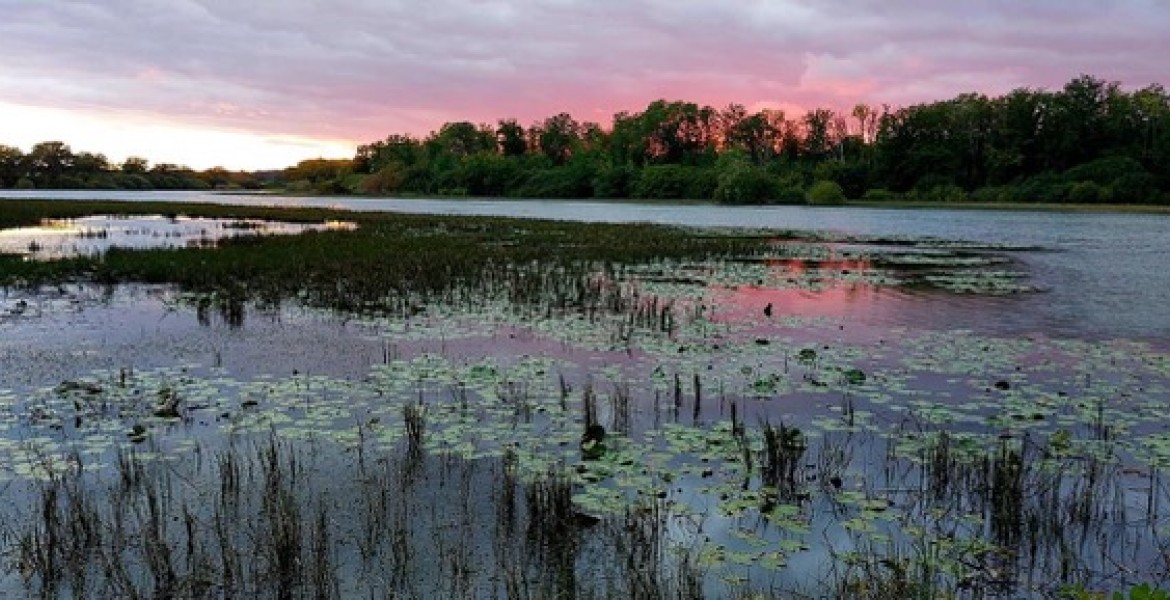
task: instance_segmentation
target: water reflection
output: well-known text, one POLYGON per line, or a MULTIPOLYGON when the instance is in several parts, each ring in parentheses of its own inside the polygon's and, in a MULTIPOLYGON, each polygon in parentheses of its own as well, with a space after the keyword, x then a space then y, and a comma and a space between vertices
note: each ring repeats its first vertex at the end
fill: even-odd
POLYGON ((1024 274, 1004 268, 1012 261, 1000 255, 979 253, 915 252, 870 246, 861 254, 856 246, 826 245, 812 258, 802 257, 794 245, 785 250, 793 256, 745 262, 753 274, 738 284, 718 279, 704 289, 707 317, 716 322, 756 324, 759 328, 791 322, 810 323, 819 322, 829 327, 809 329, 809 334, 822 335, 827 328, 854 341, 871 341, 888 337, 891 329, 974 330, 1009 335, 1052 327, 1050 322, 1038 320, 1038 311, 1021 309, 1045 302, 1048 294, 1026 283, 1024 274))
POLYGON ((961 319, 949 326, 985 331, 1025 333, 1088 339, 1134 338, 1161 344, 1170 343, 1170 312, 1163 309, 1170 301, 1170 270, 1161 267, 1170 244, 1170 214, 1109 214, 1021 210, 973 210, 954 209, 904 210, 891 208, 851 207, 678 205, 667 203, 547 200, 358 198, 265 195, 235 195, 204 192, 48 191, 3 190, 1 202, 18 202, 22 199, 91 199, 212 203, 236 205, 339 208, 351 210, 438 214, 507 216, 610 222, 649 222, 700 227, 741 227, 834 232, 840 235, 911 239, 965 240, 981 244, 1006 245, 1001 254, 1021 263, 1029 274, 1029 283, 1047 292, 1039 295, 982 299, 914 295, 926 314, 940 307, 961 319), (1040 252, 1023 252, 1019 248, 1045 248, 1040 252))
POLYGON ((287 235, 313 231, 354 229, 357 224, 341 221, 329 221, 317 224, 280 222, 255 219, 222 219, 156 215, 134 216, 117 216, 99 215, 80 218, 47 220, 38 226, 0 230, 0 253, 21 255, 30 260, 48 260, 99 255, 113 248, 144 249, 189 247, 211 247, 228 238, 255 235, 287 235))

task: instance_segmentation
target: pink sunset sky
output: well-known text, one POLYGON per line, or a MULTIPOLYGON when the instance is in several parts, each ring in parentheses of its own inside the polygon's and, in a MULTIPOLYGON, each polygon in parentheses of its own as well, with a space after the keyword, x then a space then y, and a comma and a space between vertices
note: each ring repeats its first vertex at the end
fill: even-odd
POLYGON ((792 116, 814 107, 847 109, 859 102, 897 106, 944 99, 972 91, 995 95, 1020 87, 1055 89, 1084 73, 1134 88, 1170 82, 1170 2, 1163 0, 988 0, 976 3, 929 0, 738 0, 730 3, 711 0, 437 0, 413 2, 385 0, 0 0, 0 143, 28 151, 35 142, 60 139, 79 151, 101 152, 117 163, 132 155, 204 169, 215 165, 239 169, 281 168, 312 157, 352 157, 356 145, 401 132, 423 136, 450 120, 494 123, 509 116, 526 125, 561 111, 608 126, 615 111, 639 111, 654 99, 685 100, 721 107, 733 102, 752 108, 783 108, 792 116))

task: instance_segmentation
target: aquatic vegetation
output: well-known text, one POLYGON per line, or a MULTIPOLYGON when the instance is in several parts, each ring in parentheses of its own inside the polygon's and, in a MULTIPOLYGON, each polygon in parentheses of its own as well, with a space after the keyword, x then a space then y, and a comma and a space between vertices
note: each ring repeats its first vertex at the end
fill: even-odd
MULTIPOLYGON (((322 456, 360 470, 393 460, 421 486, 430 460, 476 467, 505 460, 513 486, 549 477, 550 487, 532 491, 531 509, 555 522, 592 523, 626 518, 627 511, 649 501, 672 528, 664 547, 695 550, 694 564, 715 579, 747 576, 738 586, 780 578, 790 590, 824 579, 845 590, 884 571, 893 579, 877 589, 915 585, 958 590, 995 584, 1014 590, 1026 564, 1034 585, 1043 585, 1037 577, 1049 560, 1084 565, 1067 575, 1081 578, 1105 565, 1072 541, 1083 533, 1141 518, 1157 529, 1161 517, 1149 508, 1166 500, 1155 486, 1140 505, 1133 500, 1131 468, 1156 464, 1162 437, 1150 416, 1125 403, 1151 408, 1167 398, 1166 358, 1139 348, 985 339, 954 334, 916 337, 891 358, 870 362, 865 348, 805 346, 778 334, 764 347, 753 336, 725 341, 721 350, 696 357, 641 348, 641 359, 611 358, 615 370, 591 370, 552 355, 463 357, 409 352, 432 335, 422 314, 418 332, 386 319, 385 337, 401 354, 372 367, 364 382, 306 375, 240 380, 195 365, 151 371, 108 371, 41 390, 17 410, 29 416, 7 426, 47 433, 11 447, 10 481, 50 482, 71 475, 79 461, 94 478, 132 452, 144 465, 190 463, 178 457, 218 452, 216 430, 246 447, 250 439, 269 439, 292 452, 303 445, 322 456), (804 553, 857 556, 810 580, 785 580, 786 567, 804 553), (606 431, 604 452, 593 457, 580 452, 587 421, 611 424, 629 418, 622 434, 606 431), (764 396, 748 392, 767 366, 786 391, 764 396), (1065 378, 1104 359, 1113 365, 1090 381, 1065 378), (777 415, 802 426, 750 425, 750 418, 777 415), (161 401, 182 397, 179 416, 156 414, 161 401), (122 437, 130 421, 149 435, 139 446, 122 437), (1002 391, 991 385, 1008 369, 1017 383, 1002 391), (697 542, 685 524, 701 525, 711 541, 697 542), (775 346, 791 348, 786 371, 775 346), (840 400, 848 393, 854 405, 849 419, 840 400), (1124 391, 1141 381, 1142 399, 1124 391), (919 400, 925 393, 955 402, 919 400), (639 379, 645 368, 660 375, 639 379)), ((1093 550, 1110 556, 1139 534, 1093 550)), ((319 539, 343 540, 341 532, 326 528, 319 539)), ((481 325, 470 317, 464 335, 475 336, 481 325)), ((307 547, 308 525, 301 524, 299 547, 307 547)), ((316 509, 306 499, 296 510, 303 516, 316 509)), ((448 323, 449 340, 461 337, 459 325, 448 323)), ((476 514, 493 515, 504 509, 479 506, 476 514)), ((641 335, 671 336, 652 327, 641 335)), ((586 547, 595 528, 581 532, 586 547)), ((269 560, 280 563, 279 544, 269 560)))
MULTIPOLYGON (((1139 343, 990 336, 955 330, 860 328, 831 312, 798 314, 793 298, 825 298, 835 289, 895 290, 942 265, 882 265, 883 246, 847 249, 824 239, 775 241, 775 235, 730 236, 631 226, 588 226, 508 220, 355 215, 359 230, 229 243, 215 250, 115 252, 89 266, 98 279, 168 281, 186 290, 154 300, 227 338, 246 339, 260 321, 294 320, 294 310, 322 315, 316 345, 327 335, 353 342, 346 369, 243 367, 214 350, 204 360, 80 367, 50 381, 0 380, 0 486, 6 499, 0 536, 8 556, 0 587, 46 595, 199 595, 687 598, 801 594, 858 597, 1050 597, 1065 585, 1109 591, 1170 580, 1164 542, 1170 438, 1163 429, 1170 397, 1170 356, 1139 343)), ((23 326, 58 309, 26 289, 4 297, 7 325, 23 326)), ((993 248, 987 261, 963 255, 945 267, 965 274, 1007 265, 993 248)), ((259 339, 250 341, 260 364, 278 352, 259 339)))

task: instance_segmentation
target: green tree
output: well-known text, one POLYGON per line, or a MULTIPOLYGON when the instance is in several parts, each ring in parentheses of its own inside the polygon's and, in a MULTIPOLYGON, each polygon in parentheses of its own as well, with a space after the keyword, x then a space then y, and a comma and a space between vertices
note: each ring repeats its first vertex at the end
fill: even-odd
POLYGON ((1011 91, 1006 95, 992 100, 992 123, 990 131, 990 142, 987 154, 987 183, 991 185, 1003 185, 1040 171, 1042 159, 1039 135, 1045 108, 1051 101, 1051 94, 1044 92, 1021 88, 1011 91))
POLYGON ((827 158, 838 142, 834 138, 833 122, 836 114, 830 110, 821 108, 809 111, 802 120, 805 130, 801 152, 803 156, 815 161, 827 158))
POLYGON ((1160 85, 1152 85, 1135 92, 1131 101, 1134 149, 1132 156, 1137 159, 1155 176, 1161 178, 1163 187, 1170 187, 1170 94, 1160 85))
MULTIPOLYGON (((344 193, 349 192, 354 184, 349 181, 355 161, 350 159, 330 159, 318 158, 300 161, 297 165, 285 169, 282 174, 287 186, 297 190, 310 190, 322 193, 344 193)), ((229 180, 233 186, 247 187, 248 183, 239 177, 229 174, 229 180)))
POLYGON ((143 175, 148 171, 149 165, 148 160, 144 158, 131 156, 126 159, 122 164, 120 168, 123 173, 133 175, 143 175))
POLYGON ((645 138, 645 147, 649 161, 658 164, 679 164, 696 165, 713 163, 716 153, 718 134, 718 112, 713 108, 685 102, 670 102, 659 100, 650 104, 640 117, 645 138))
POLYGON ((860 103, 855 105, 851 112, 851 116, 857 120, 856 136, 860 139, 863 144, 869 144, 873 142, 876 137, 878 122, 880 115, 879 111, 864 103, 860 103))
POLYGON ((645 124, 640 114, 634 115, 627 112, 620 112, 614 115, 613 125, 609 138, 611 164, 616 166, 629 165, 640 167, 647 163, 649 156, 648 138, 645 124))
POLYGON ((0 187, 14 187, 19 180, 25 175, 24 168, 24 155, 20 149, 12 146, 0 145, 0 187))
POLYGON ((717 165, 717 185, 713 193, 713 199, 721 203, 730 204, 755 204, 768 202, 777 198, 779 190, 779 180, 766 170, 753 163, 745 152, 727 152, 720 156, 717 165))
MULTIPOLYGON (((776 157, 783 131, 777 126, 777 120, 765 110, 748 116, 740 105, 733 105, 724 111, 724 150, 745 152, 753 164, 760 166, 776 157)), ((783 123, 783 117, 781 112, 779 122, 783 123)))
POLYGON ((31 180, 41 189, 54 187, 58 185, 62 177, 72 169, 76 158, 69 146, 59 141, 50 141, 36 144, 25 157, 25 168, 31 180))
POLYGON ((464 159, 459 169, 458 180, 454 187, 465 189, 468 194, 474 196, 503 196, 515 188, 522 177, 521 166, 517 162, 499 154, 491 152, 481 152, 464 159))
POLYGON ((527 153, 528 148, 525 129, 514 119, 501 119, 498 123, 496 130, 497 140, 500 153, 507 157, 522 156, 527 153))
POLYGON ((1170 98, 1160 85, 1127 93, 1117 84, 1082 75, 1055 92, 1022 88, 996 98, 972 93, 897 109, 858 104, 848 113, 815 107, 800 118, 788 120, 782 112, 765 110, 751 115, 740 103, 717 110, 690 102, 656 100, 639 112, 617 112, 608 130, 561 113, 524 129, 513 119, 500 120, 495 128, 464 122, 448 123, 421 142, 402 135, 359 147, 353 169, 370 177, 367 189, 513 195, 684 198, 718 197, 722 202, 771 201, 777 196, 793 198, 814 181, 833 182, 847 198, 864 197, 873 188, 885 195, 913 193, 914 197, 951 200, 971 197, 1028 201, 1067 201, 1075 186, 1075 196, 1142 202, 1170 200, 1170 98), (1123 157, 1133 162, 1099 162, 1123 157))
POLYGON ((378 141, 358 147, 353 163, 353 170, 357 173, 373 173, 392 163, 406 167, 410 167, 424 162, 425 156, 422 142, 412 136, 395 134, 389 136, 384 140, 378 141))
POLYGON ((1045 107, 1043 124, 1039 132, 1046 161, 1045 167, 1060 171, 1091 160, 1099 156, 1106 144, 1105 126, 1108 97, 1118 93, 1118 83, 1111 83, 1086 75, 1082 75, 1066 84, 1062 91, 1053 96, 1051 104, 1045 107))
POLYGON ((433 156, 445 156, 459 158, 464 158, 480 152, 495 152, 497 144, 495 129, 485 126, 479 126, 467 121, 445 123, 441 129, 427 140, 426 144, 433 156))
POLYGON ((566 113, 561 113, 552 117, 547 118, 544 122, 533 126, 530 130, 536 139, 537 148, 555 166, 564 165, 579 147, 581 143, 582 127, 573 117, 566 113))
POLYGON ((167 163, 162 163, 152 166, 146 177, 155 189, 207 189, 209 184, 196 176, 192 170, 178 165, 167 163))

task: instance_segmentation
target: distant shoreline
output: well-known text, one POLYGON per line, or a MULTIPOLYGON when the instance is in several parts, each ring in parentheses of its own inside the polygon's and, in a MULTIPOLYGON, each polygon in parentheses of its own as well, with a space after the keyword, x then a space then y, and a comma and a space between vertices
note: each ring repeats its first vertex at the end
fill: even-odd
MULTIPOLYGON (((1101 204, 990 202, 969 201, 955 202, 908 200, 848 200, 843 203, 830 205, 802 204, 749 204, 729 205, 710 200, 694 199, 575 198, 527 198, 424 195, 325 195, 283 190, 251 190, 233 191, 223 190, 202 192, 210 195, 226 197, 236 196, 247 197, 282 196, 308 198, 343 198, 360 204, 363 200, 374 201, 384 199, 409 200, 477 201, 526 203, 531 202, 583 202, 597 204, 635 204, 665 206, 709 206, 715 208, 761 208, 785 206, 804 206, 810 208, 857 208, 903 210, 951 210, 1130 214, 1170 214, 1170 206, 1147 204, 1101 204)), ((59 200, 65 202, 107 202, 118 200, 107 198, 34 198, 5 195, 8 190, 0 189, 0 201, 59 200)), ((184 203, 160 199, 154 201, 175 204, 184 203)), ((47 192, 56 191, 76 192, 78 190, 42 190, 47 192)), ((199 192, 199 190, 170 190, 177 191, 199 192)), ((133 194, 144 192, 126 191, 133 194)))

